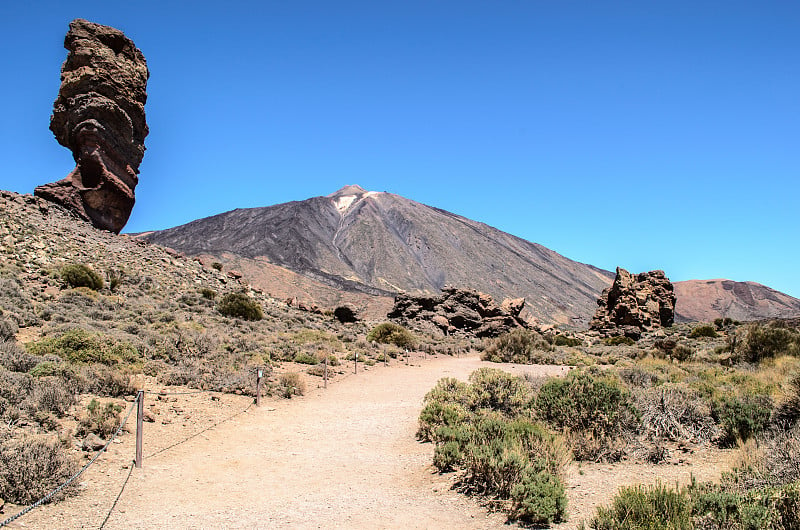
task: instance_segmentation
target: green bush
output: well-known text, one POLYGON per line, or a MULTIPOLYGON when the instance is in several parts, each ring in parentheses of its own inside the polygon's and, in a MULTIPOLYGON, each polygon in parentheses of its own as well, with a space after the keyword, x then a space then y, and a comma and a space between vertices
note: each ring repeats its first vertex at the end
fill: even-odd
POLYGON ((768 358, 773 358, 779 355, 789 355, 800 356, 800 333, 793 329, 786 327, 779 320, 767 325, 753 324, 748 327, 747 333, 744 343, 744 361, 755 363, 768 358))
POLYGON ((104 438, 109 436, 117 430, 121 421, 120 415, 122 408, 120 405, 110 402, 103 404, 93 398, 87 406, 87 415, 82 417, 77 430, 78 435, 85 435, 89 433, 94 433, 104 438))
POLYGON ((258 303, 245 293, 241 292, 227 293, 218 304, 217 309, 222 315, 230 317, 239 318, 250 321, 257 321, 263 319, 263 311, 261 307, 258 303))
POLYGON ((312 365, 316 365, 320 362, 318 358, 305 352, 301 352, 296 354, 293 360, 296 363, 312 365))
POLYGON ((46 338, 34 343, 30 343, 26 345, 28 352, 35 355, 55 355, 70 362, 79 363, 100 363, 109 365, 138 363, 141 359, 138 352, 133 346, 126 342, 118 341, 100 334, 94 334, 79 328, 68 331, 59 336, 51 338, 46 338))
POLYGON ((617 336, 611 337, 604 339, 604 343, 609 346, 626 345, 631 346, 635 344, 635 341, 629 337, 621 335, 617 336))
POLYGON ((445 377, 425 396, 425 404, 420 415, 418 438, 436 442, 433 460, 434 466, 442 472, 460 469, 464 471, 464 483, 472 491, 510 501, 507 505, 509 517, 533 524, 547 524, 564 520, 566 512, 564 476, 570 456, 562 437, 552 434, 543 425, 523 416, 529 413, 532 391, 523 379, 498 370, 485 368, 472 373, 469 384, 445 377))
POLYGON ((539 418, 558 430, 566 430, 570 434, 576 459, 583 460, 616 459, 622 456, 618 451, 607 452, 615 447, 613 441, 619 441, 623 434, 633 431, 638 423, 639 413, 634 405, 630 394, 618 380, 605 375, 593 375, 587 372, 573 371, 564 378, 550 378, 540 389, 535 401, 535 410, 539 418))
POLYGON ((717 331, 715 326, 710 324, 705 324, 695 327, 690 333, 690 338, 710 338, 717 337, 717 331))
POLYGON ((93 290, 101 290, 104 284, 102 277, 85 264, 69 264, 61 267, 60 274, 63 280, 70 286, 74 288, 81 287, 86 287, 93 290))
POLYGON ((481 358, 493 362, 503 362, 530 363, 536 356, 535 351, 551 351, 551 344, 535 331, 522 328, 517 328, 495 338, 486 340, 481 358))
POLYGON ((660 484, 649 486, 622 487, 615 496, 610 507, 599 507, 594 518, 590 521, 590 528, 597 530, 635 530, 640 529, 691 530, 695 527, 692 520, 692 505, 691 500, 685 491, 678 491, 660 484))
POLYGON ((209 300, 213 300, 216 298, 217 294, 218 293, 214 290, 209 288, 202 288, 200 292, 203 298, 209 300))
POLYGON ((565 336, 567 335, 555 335, 552 340, 552 344, 555 346, 566 346, 573 347, 580 346, 584 343, 581 339, 565 336))
POLYGON ((390 322, 386 322, 373 327, 368 334, 366 338, 368 342, 375 342, 383 344, 393 344, 401 348, 413 348, 415 343, 413 335, 405 328, 397 324, 390 322))
POLYGON ((501 412, 510 417, 517 415, 529 407, 533 399, 533 393, 530 387, 522 378, 501 370, 484 367, 473 372, 469 378, 470 384, 470 406, 473 410, 478 409, 488 409, 501 412))
POLYGON ((712 405, 712 417, 721 427, 723 431, 718 441, 721 446, 726 447, 734 446, 738 440, 745 441, 762 432, 769 426, 772 408, 772 402, 769 396, 761 395, 759 396, 747 396, 740 398, 733 396, 726 396, 718 398, 712 405))

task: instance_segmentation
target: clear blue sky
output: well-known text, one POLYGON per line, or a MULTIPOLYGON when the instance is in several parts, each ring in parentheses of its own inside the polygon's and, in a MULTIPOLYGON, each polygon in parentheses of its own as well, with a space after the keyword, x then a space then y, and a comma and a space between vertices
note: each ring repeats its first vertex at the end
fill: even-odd
POLYGON ((80 17, 122 29, 145 54, 151 73, 146 110, 150 131, 128 232, 165 228, 239 207, 265 206, 330 193, 347 184, 398 194, 475 219, 546 246, 576 260, 612 270, 618 265, 635 272, 663 268, 672 280, 719 278, 757 281, 800 298, 800 192, 800 3, 793 1, 501 1, 381 1, 139 2, 36 1, 3 3, 0 9, 0 95, 3 105, 0 135, 0 188, 30 194, 36 185, 62 178, 74 167, 70 152, 56 143, 47 126, 59 85, 59 68, 67 53, 61 46, 70 19, 80 17))

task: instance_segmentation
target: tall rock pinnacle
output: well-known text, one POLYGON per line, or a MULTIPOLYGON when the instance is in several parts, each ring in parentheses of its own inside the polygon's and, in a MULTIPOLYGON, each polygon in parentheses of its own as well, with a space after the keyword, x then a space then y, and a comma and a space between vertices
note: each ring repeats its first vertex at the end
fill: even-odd
POLYGON ((69 52, 61 70, 61 86, 54 104, 50 127, 58 142, 72 151, 77 166, 65 179, 37 187, 33 194, 68 208, 98 228, 119 233, 127 222, 135 202, 134 189, 138 182, 138 171, 145 151, 144 140, 148 133, 144 109, 149 72, 142 52, 120 30, 79 19, 71 21, 64 45, 69 52))

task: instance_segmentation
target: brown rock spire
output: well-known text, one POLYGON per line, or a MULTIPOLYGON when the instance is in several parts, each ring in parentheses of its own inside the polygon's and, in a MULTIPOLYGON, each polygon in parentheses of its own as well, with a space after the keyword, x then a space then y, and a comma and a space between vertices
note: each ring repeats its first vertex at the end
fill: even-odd
POLYGON ((72 151, 77 166, 65 179, 37 187, 33 194, 66 207, 99 228, 119 233, 127 222, 135 201, 134 190, 138 180, 138 169, 145 151, 144 140, 148 133, 144 109, 149 72, 142 52, 120 30, 79 19, 71 21, 64 45, 69 52, 61 70, 61 86, 54 104, 50 127, 58 142, 72 151))

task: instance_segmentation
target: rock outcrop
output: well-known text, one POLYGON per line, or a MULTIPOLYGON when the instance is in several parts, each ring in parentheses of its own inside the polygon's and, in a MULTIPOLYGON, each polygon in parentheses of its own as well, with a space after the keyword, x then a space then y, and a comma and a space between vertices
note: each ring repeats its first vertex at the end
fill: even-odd
POLYGON ((603 336, 625 335, 636 340, 640 337, 642 332, 671 326, 674 321, 675 296, 672 284, 663 271, 659 270, 634 275, 619 267, 616 270, 616 277, 611 287, 605 289, 597 302, 598 308, 590 325, 590 329, 598 331, 603 336))
POLYGON ((63 46, 70 51, 61 69, 61 85, 53 110, 50 127, 58 142, 72 151, 77 166, 65 179, 37 187, 34 195, 64 206, 96 227, 118 233, 126 224, 135 202, 134 189, 138 182, 138 171, 145 151, 144 140, 148 132, 144 109, 149 72, 142 52, 120 30, 79 19, 71 21, 63 46))
POLYGON ((387 317, 406 323, 430 323, 446 334, 461 331, 479 337, 494 337, 517 327, 528 327, 528 323, 519 316, 525 302, 523 298, 515 299, 506 299, 499 307, 490 295, 470 289, 444 288, 441 295, 433 297, 427 296, 413 296, 401 293, 396 296, 394 307, 387 317))

